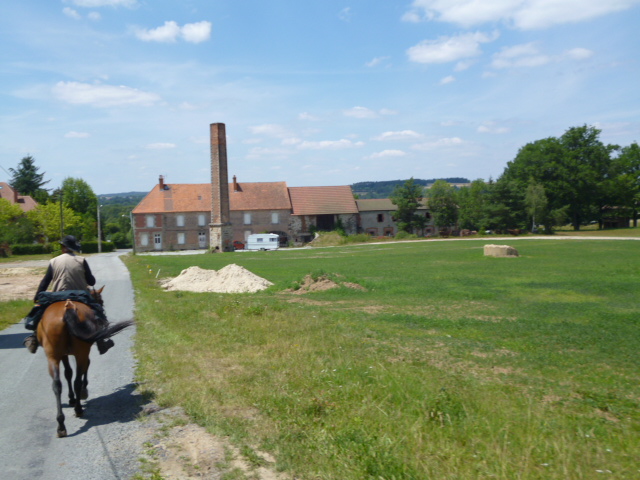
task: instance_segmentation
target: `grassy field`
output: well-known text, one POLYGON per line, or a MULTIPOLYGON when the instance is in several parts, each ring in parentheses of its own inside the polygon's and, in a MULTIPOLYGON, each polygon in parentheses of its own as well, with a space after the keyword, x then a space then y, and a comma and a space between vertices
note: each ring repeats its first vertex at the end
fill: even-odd
POLYGON ((300 479, 543 479, 638 478, 640 474, 640 386, 638 321, 640 310, 637 299, 640 285, 637 241, 533 240, 513 242, 520 258, 484 258, 483 245, 489 241, 425 242, 190 256, 134 256, 126 259, 136 288, 137 346, 140 383, 162 405, 182 405, 193 419, 215 434, 228 436, 255 466, 265 462, 260 452, 269 452, 276 460, 276 468, 300 479), (191 265, 217 270, 233 262, 276 284, 257 294, 218 294, 162 291, 155 277, 175 276, 191 265), (289 292, 309 274, 362 285, 366 291, 345 287, 300 295, 289 292))

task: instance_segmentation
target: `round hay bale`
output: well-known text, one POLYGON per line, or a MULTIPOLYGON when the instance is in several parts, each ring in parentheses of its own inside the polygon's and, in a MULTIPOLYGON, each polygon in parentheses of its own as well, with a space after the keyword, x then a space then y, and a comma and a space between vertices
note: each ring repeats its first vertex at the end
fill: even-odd
POLYGON ((484 246, 484 256, 503 257, 518 257, 519 255, 518 251, 513 247, 506 245, 496 245, 490 244, 484 246))

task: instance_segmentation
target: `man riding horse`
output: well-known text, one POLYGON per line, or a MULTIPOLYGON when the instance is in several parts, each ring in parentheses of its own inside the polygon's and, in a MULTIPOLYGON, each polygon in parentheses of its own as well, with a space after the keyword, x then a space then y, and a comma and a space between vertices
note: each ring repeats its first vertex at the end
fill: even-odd
MULTIPOLYGON (((26 328, 35 332, 44 311, 49 304, 69 298, 79 301, 88 305, 94 310, 96 317, 106 324, 108 324, 102 305, 95 303, 89 292, 88 286, 94 286, 96 281, 85 259, 75 254, 81 250, 74 236, 68 235, 60 242, 63 253, 51 260, 45 275, 39 285, 34 300, 37 304, 26 318, 26 328), (53 292, 61 292, 54 294, 46 291, 51 284, 53 292)), ((25 338, 24 344, 30 353, 36 353, 39 344, 35 333, 25 338)), ((95 342, 101 355, 115 344, 109 337, 95 342)))

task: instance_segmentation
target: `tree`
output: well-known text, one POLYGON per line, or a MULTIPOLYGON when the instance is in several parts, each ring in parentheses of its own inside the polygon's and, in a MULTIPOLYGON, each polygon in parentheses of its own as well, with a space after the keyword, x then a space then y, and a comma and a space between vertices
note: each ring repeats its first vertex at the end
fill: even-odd
POLYGON ((417 218, 416 212, 420 204, 422 197, 422 187, 416 184, 412 177, 402 185, 396 186, 390 198, 392 203, 397 206, 395 217, 399 229, 409 233, 413 233, 414 229, 420 226, 415 222, 420 222, 417 218))
POLYGON ((93 218, 97 218, 97 211, 98 199, 89 184, 81 179, 68 177, 63 180, 61 187, 63 201, 64 205, 72 209, 77 213, 82 215, 86 214, 90 214, 93 218))
POLYGON ((17 204, 13 204, 6 199, 0 198, 0 244, 6 243, 10 244, 25 243, 30 243, 33 239, 33 226, 22 210, 17 204))
POLYGON ((31 156, 25 156, 21 161, 17 168, 18 169, 8 168, 12 175, 9 184, 22 195, 28 195, 32 197, 39 203, 43 203, 47 200, 48 194, 48 190, 43 188, 49 181, 43 179, 45 173, 38 173, 39 168, 35 164, 35 159, 31 156))
POLYGON ((600 216, 600 212, 607 201, 605 182, 610 175, 611 155, 618 147, 614 145, 604 145, 599 139, 600 130, 585 125, 568 129, 560 138, 549 138, 530 143, 521 148, 514 160, 508 163, 504 172, 498 182, 514 182, 524 191, 531 181, 543 185, 548 201, 549 210, 558 212, 566 211, 575 230, 579 230, 581 224, 600 216))
POLYGON ((525 195, 525 203, 528 215, 532 218, 532 232, 537 231, 536 222, 536 217, 539 222, 546 212, 547 200, 544 187, 532 180, 527 187, 525 195))
POLYGON ((43 242, 48 243, 67 234, 73 234, 79 237, 78 230, 82 228, 82 218, 71 209, 67 207, 60 208, 60 202, 50 202, 45 204, 41 204, 36 208, 28 212, 27 215, 34 225, 35 236, 43 242), (64 221, 64 227, 61 233, 61 222, 64 221))
POLYGON ((483 180, 479 179, 471 182, 470 186, 460 188, 457 192, 458 216, 458 224, 461 229, 477 230, 476 231, 488 228, 487 215, 487 205, 489 201, 493 184, 492 182, 486 184, 483 180))
POLYGON ((436 227, 440 227, 449 228, 457 224, 458 214, 458 208, 456 202, 456 192, 454 187, 444 180, 438 180, 429 188, 427 196, 429 208, 432 213, 436 227))
POLYGON ((635 142, 630 145, 622 148, 618 157, 613 160, 614 165, 613 194, 617 200, 617 206, 626 207, 634 221, 634 226, 637 227, 638 207, 640 203, 640 146, 635 142))

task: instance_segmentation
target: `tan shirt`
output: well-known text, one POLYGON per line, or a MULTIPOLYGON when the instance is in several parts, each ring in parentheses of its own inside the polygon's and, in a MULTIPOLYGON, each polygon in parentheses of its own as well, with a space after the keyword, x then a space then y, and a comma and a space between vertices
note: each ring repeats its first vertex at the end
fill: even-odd
POLYGON ((87 280, 85 275, 84 258, 71 253, 65 253, 56 257, 49 262, 52 269, 53 276, 51 284, 53 292, 67 290, 88 290, 87 280))

